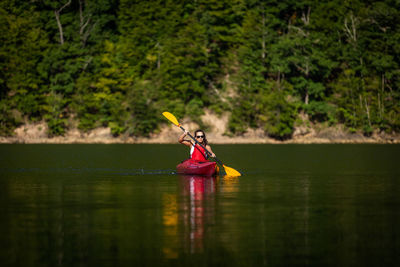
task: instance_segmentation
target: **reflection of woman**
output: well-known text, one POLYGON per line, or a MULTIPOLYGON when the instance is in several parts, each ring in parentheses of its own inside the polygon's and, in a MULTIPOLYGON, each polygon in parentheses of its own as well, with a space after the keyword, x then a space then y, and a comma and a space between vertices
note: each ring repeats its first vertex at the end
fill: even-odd
POLYGON ((183 229, 185 237, 184 242, 184 248, 187 249, 189 253, 200 253, 204 251, 204 241, 207 237, 206 235, 205 226, 213 222, 215 215, 215 179, 214 177, 192 176, 182 176, 181 181, 183 184, 183 195, 186 196, 182 202, 183 206, 180 210, 184 211, 183 220, 183 229))
MULTIPOLYGON (((206 161, 208 157, 208 156, 204 148, 199 145, 194 143, 193 141, 184 139, 188 133, 189 132, 185 130, 183 134, 178 139, 179 143, 183 144, 190 147, 190 158, 194 160, 201 161, 206 161)), ((203 130, 197 130, 194 135, 196 139, 197 142, 203 146, 211 153, 211 157, 215 157, 215 155, 212 151, 210 146, 208 144, 208 140, 207 142, 206 136, 203 130)))

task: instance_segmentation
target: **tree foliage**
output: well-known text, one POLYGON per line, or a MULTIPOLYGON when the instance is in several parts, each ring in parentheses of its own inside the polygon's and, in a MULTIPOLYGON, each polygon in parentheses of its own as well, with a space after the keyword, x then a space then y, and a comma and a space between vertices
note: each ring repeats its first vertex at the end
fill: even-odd
POLYGON ((369 136, 373 131, 400 132, 400 81, 399 77, 400 33, 400 7, 398 1, 315 1, 207 0, 191 1, 65 0, 61 1, 49 0, 29 1, 5 0, 0 3, 0 111, 0 134, 11 135, 14 128, 25 122, 44 120, 49 124, 49 136, 61 135, 76 124, 83 132, 98 127, 110 127, 113 135, 147 136, 160 125, 159 111, 169 110, 179 117, 188 116, 201 125, 200 117, 208 107, 220 113, 224 111, 231 113, 228 128, 230 134, 243 134, 250 128, 263 129, 266 134, 278 139, 290 138, 299 112, 306 113, 313 122, 343 123, 351 131, 362 131, 369 136))

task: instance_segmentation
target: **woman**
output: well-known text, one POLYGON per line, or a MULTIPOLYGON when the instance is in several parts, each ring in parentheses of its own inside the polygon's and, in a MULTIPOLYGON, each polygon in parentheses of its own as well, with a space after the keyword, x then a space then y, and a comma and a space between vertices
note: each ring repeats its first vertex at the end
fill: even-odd
POLYGON ((203 146, 194 143, 196 142, 189 140, 184 139, 188 133, 189 132, 185 130, 183 134, 178 139, 179 143, 183 144, 190 147, 190 158, 194 160, 201 161, 207 161, 208 156, 206 151, 205 151, 203 147, 204 147, 211 153, 211 157, 215 157, 215 155, 212 151, 210 146, 208 144, 204 131, 200 130, 195 131, 195 132, 194 136, 197 142, 203 146))

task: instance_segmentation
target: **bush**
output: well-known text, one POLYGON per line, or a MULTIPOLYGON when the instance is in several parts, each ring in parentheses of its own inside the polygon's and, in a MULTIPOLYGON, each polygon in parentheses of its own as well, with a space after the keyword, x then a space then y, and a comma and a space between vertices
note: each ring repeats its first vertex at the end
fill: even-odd
POLYGON ((46 115, 45 118, 47 122, 48 126, 48 133, 50 137, 64 135, 66 131, 67 125, 67 120, 63 118, 59 118, 55 117, 55 118, 51 115, 46 115))
POLYGON ((373 132, 373 128, 369 125, 365 125, 363 128, 363 132, 364 136, 369 137, 371 136, 373 132))
POLYGON ((13 132, 15 128, 22 124, 22 118, 21 113, 17 110, 11 110, 8 108, 8 104, 5 100, 1 100, 0 103, 0 135, 3 136, 9 136, 13 135, 13 132))
POLYGON ((120 126, 118 123, 114 122, 110 122, 108 125, 108 127, 110 127, 111 132, 114 137, 118 136, 125 132, 126 131, 126 127, 120 126))
POLYGON ((264 129, 269 136, 277 139, 282 140, 287 139, 291 137, 294 131, 294 124, 296 119, 297 113, 297 109, 294 103, 287 102, 285 95, 282 93, 273 92, 263 98, 263 113, 260 117, 264 129))
POLYGON ((330 105, 326 102, 318 101, 311 101, 308 105, 304 105, 303 107, 306 113, 309 114, 311 119, 315 121, 322 122, 327 121, 331 123, 332 125, 335 121, 336 123, 335 115, 335 111, 334 107, 330 105))

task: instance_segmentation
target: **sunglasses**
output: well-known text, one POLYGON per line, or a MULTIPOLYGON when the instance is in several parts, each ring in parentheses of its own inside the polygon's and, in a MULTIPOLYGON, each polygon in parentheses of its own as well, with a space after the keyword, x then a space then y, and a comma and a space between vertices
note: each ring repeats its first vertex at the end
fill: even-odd
POLYGON ((197 138, 204 138, 204 135, 199 135, 197 136, 195 137, 197 138))

